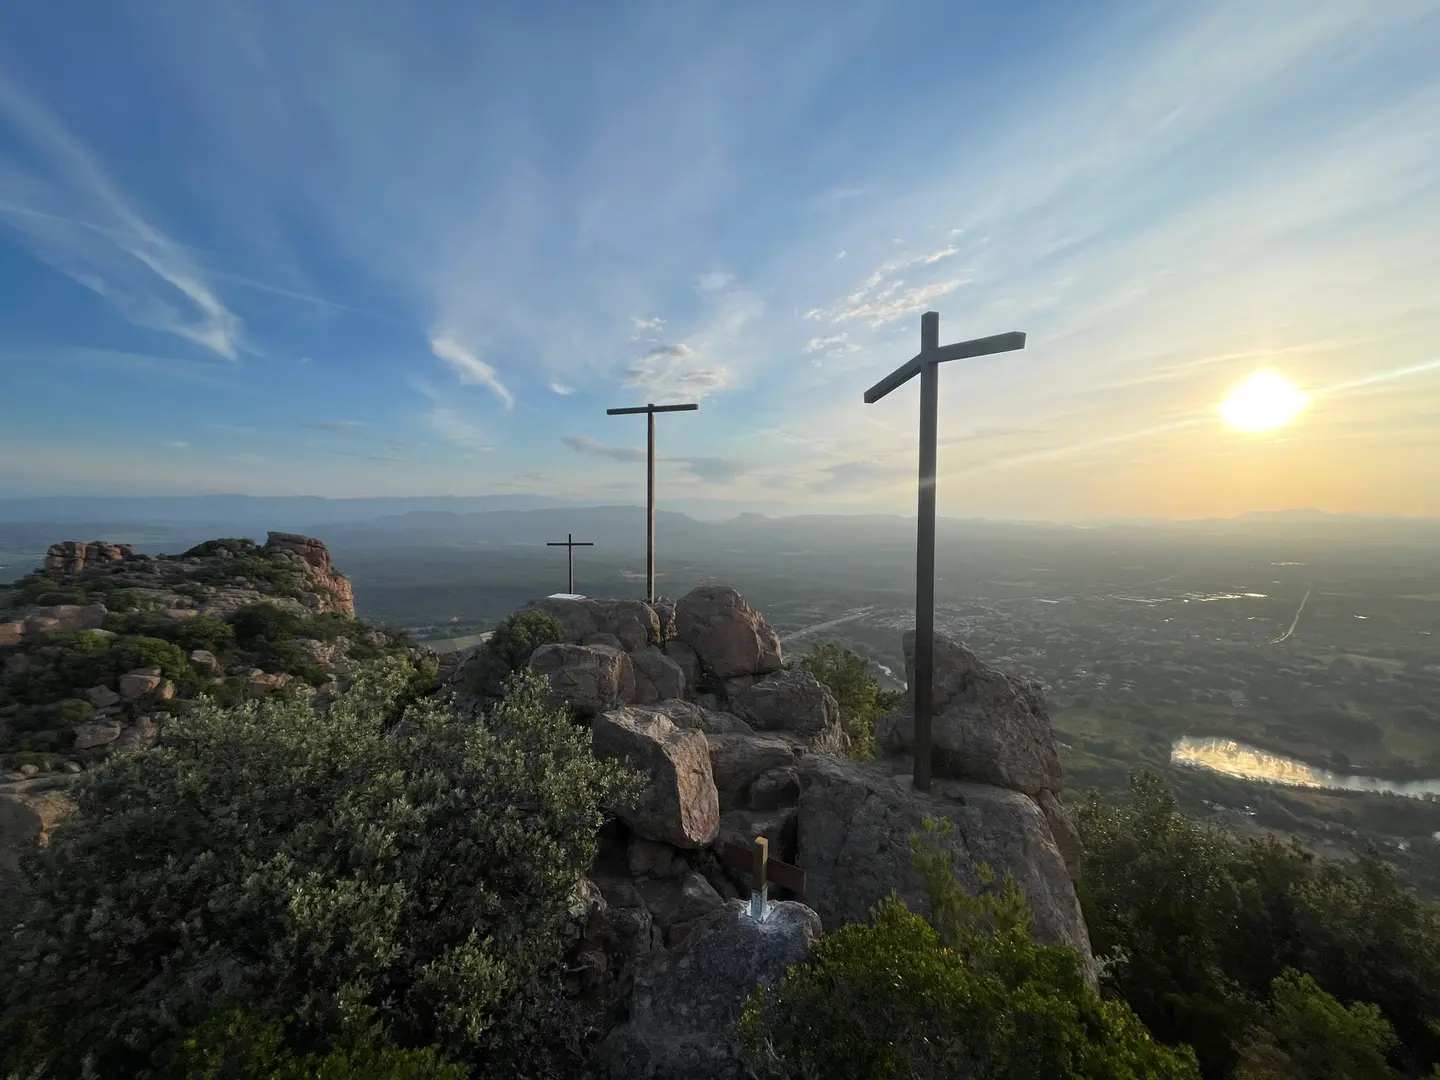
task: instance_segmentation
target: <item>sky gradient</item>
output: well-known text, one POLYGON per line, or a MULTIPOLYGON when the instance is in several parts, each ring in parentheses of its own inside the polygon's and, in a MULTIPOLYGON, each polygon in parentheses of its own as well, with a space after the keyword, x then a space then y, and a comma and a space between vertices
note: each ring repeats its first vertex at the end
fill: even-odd
POLYGON ((944 365, 940 381, 940 513, 1057 520, 1110 515, 1188 517, 1295 508, 1440 516, 1440 3, 1413 0, 1154 3, 529 3, 136 0, 126 4, 10 5, 0 17, 0 495, 241 492, 340 496, 518 493, 643 500, 644 418, 605 416, 606 407, 699 399, 699 412, 659 418, 661 495, 813 510, 914 511, 918 385, 865 406, 863 390, 917 351, 921 311, 939 310, 942 342, 1022 329, 1025 351, 944 365), (1310 394, 1297 420, 1273 433, 1234 432, 1215 413, 1228 389, 1258 369, 1277 370, 1310 394))

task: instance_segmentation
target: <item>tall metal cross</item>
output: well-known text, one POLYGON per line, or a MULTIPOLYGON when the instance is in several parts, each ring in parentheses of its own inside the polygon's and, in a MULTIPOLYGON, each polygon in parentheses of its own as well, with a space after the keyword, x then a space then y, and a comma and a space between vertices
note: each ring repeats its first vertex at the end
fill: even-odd
POLYGON ((936 475, 938 407, 938 366, 940 362, 1024 349, 1026 337, 1022 332, 1012 332, 939 347, 938 312, 927 312, 922 315, 920 353, 865 392, 865 403, 874 403, 918 374, 921 378, 920 413, 914 668, 912 687, 915 729, 914 742, 914 788, 928 792, 931 779, 931 725, 933 701, 936 475))
POLYGON ((655 473, 655 414, 661 412, 698 411, 698 403, 659 406, 651 404, 639 407, 607 409, 607 415, 625 415, 647 413, 648 429, 647 452, 647 558, 646 601, 651 602, 655 601, 654 578, 655 473))
POLYGON ((577 546, 594 546, 594 542, 577 542, 573 540, 573 534, 567 534, 567 542, 547 542, 547 546, 567 546, 568 574, 568 586, 567 591, 570 595, 575 593, 574 582, 574 572, 573 549, 577 546))
POLYGON ((776 885, 790 890, 803 899, 806 890, 807 876, 805 870, 769 857, 767 837, 757 836, 749 848, 727 841, 721 848, 722 859, 735 870, 750 877, 752 885, 749 914, 758 921, 763 921, 768 913, 768 886, 772 879, 776 885))

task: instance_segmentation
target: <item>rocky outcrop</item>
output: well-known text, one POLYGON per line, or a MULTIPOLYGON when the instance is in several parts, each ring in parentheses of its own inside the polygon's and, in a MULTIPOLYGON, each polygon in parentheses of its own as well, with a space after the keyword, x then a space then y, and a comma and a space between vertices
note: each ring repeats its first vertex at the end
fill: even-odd
POLYGON ((973 891, 982 888, 977 866, 986 863, 998 879, 1010 873, 1034 910, 1036 936, 1043 941, 1071 946, 1090 959, 1088 934, 1070 875, 1039 804, 1024 794, 987 784, 935 779, 930 793, 914 790, 910 762, 902 757, 863 763, 810 755, 800 762, 800 795, 797 812, 797 864, 809 873, 807 900, 829 928, 867 919, 870 908, 895 889, 913 911, 928 912, 928 899, 911 860, 909 838, 928 819, 950 821, 959 879, 973 891))
POLYGON ((793 732, 799 734, 814 735, 838 723, 839 711, 835 698, 812 674, 803 670, 788 670, 779 672, 754 681, 729 697, 733 711, 757 730, 793 732))
POLYGON ((635 699, 635 678, 630 656, 619 648, 606 645, 578 645, 564 643, 540 646, 531 654, 529 669, 548 678, 554 699, 567 702, 587 715, 635 699))
POLYGON ((302 570, 312 587, 309 591, 303 592, 299 598, 304 607, 318 614, 337 612, 354 615, 353 588, 347 577, 333 567, 328 547, 318 539, 289 533, 269 532, 262 553, 276 560, 289 562, 302 570))
MULTIPOLYGON (((1059 795, 1063 788, 1063 772, 1054 740, 1053 730, 1040 690, 1026 680, 1004 674, 979 660, 966 644, 937 633, 934 652, 932 736, 932 775, 994 784, 1037 797, 1044 789, 1059 795)), ((914 709, 908 705, 877 720, 877 743, 888 753, 907 753, 914 747, 914 709)), ((907 682, 914 679, 914 631, 904 634, 907 682)))
POLYGON ((611 808, 638 836, 690 850, 712 842, 719 826, 719 805, 706 735, 698 730, 677 727, 661 710, 631 707, 602 712, 592 723, 592 744, 596 755, 626 762, 646 779, 646 787, 632 804, 611 808))
POLYGON ((114 544, 98 541, 87 542, 66 541, 49 546, 42 566, 48 570, 56 570, 66 573, 76 573, 90 566, 118 563, 134 557, 133 545, 126 544, 114 544))
POLYGON ((739 1080, 752 1075, 744 1062, 737 1026, 744 1001, 756 988, 777 982, 792 966, 805 960, 822 927, 816 913, 800 903, 774 903, 763 923, 750 917, 745 902, 729 901, 672 950, 651 953, 635 975, 628 1022, 613 1030, 595 1051, 592 1061, 599 1075, 616 1080, 739 1080))
POLYGON ((12 871, 17 868, 19 855, 34 844, 47 845, 51 828, 74 809, 74 803, 68 795, 58 789, 30 792, 0 794, 0 871, 12 871))
POLYGON ((634 701, 639 704, 649 704, 663 701, 683 698, 687 688, 687 680, 685 672, 674 660, 658 647, 647 645, 630 654, 631 665, 634 671, 634 701))
POLYGON ((767 674, 781 670, 782 664, 778 636, 766 623, 762 615, 751 608, 735 589, 721 586, 702 586, 689 593, 677 603, 675 617, 676 637, 694 650, 704 671, 717 679, 767 674))
POLYGON ((526 609, 543 611, 554 616, 564 628, 566 643, 581 644, 594 635, 601 634, 613 636, 624 651, 633 652, 646 646, 662 644, 660 622, 655 610, 641 600, 568 599, 549 597, 528 604, 526 609))

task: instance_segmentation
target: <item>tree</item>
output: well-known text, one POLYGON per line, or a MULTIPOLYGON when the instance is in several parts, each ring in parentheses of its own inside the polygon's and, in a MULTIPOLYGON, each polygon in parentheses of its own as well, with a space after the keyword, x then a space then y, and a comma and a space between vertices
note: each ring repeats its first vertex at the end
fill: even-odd
POLYGON ((1311 977, 1288 969, 1272 983, 1271 1002, 1264 1019, 1241 1054, 1236 1080, 1394 1080, 1397 1074, 1388 1065, 1385 1055, 1397 1044, 1395 1033, 1376 1006, 1362 1002, 1347 1007, 1321 989, 1311 977))
POLYGON ((1191 821, 1179 812, 1174 795, 1157 775, 1147 772, 1131 777, 1132 796, 1126 804, 1106 805, 1093 795, 1076 816, 1085 851, 1078 890, 1096 954, 1107 957, 1105 986, 1125 999, 1159 1039, 1193 1044, 1206 1078, 1230 1078, 1250 1040, 1253 1017, 1271 1006, 1275 983, 1288 969, 1311 978, 1321 991, 1339 1001, 1375 1005, 1398 1039, 1393 1055, 1408 1075, 1424 1075, 1440 1058, 1440 909, 1402 886, 1394 869, 1371 851, 1352 863, 1316 858, 1294 843, 1237 839, 1222 829, 1191 821))
POLYGON ((797 663, 828 688, 839 706, 840 724, 848 742, 850 756, 861 759, 870 758, 875 752, 874 723, 879 711, 877 707, 878 683, 868 672, 868 665, 863 657, 832 642, 814 648, 801 656, 797 663))
POLYGON ((1071 949, 1038 944, 1030 933, 1030 908, 1012 880, 978 898, 965 894, 943 842, 947 830, 926 822, 926 834, 912 838, 912 854, 932 901, 932 922, 910 912, 895 894, 872 910, 873 925, 851 924, 817 941, 810 959, 792 969, 777 986, 759 989, 747 1002, 740 1021, 746 1048, 759 1074, 772 1080, 951 1080, 1019 1080, 1042 1076, 1127 1080, 1193 1080, 1199 1076, 1192 1052, 1158 1045, 1124 1003, 1105 1001, 1086 983, 1080 956, 1071 949))
POLYGON ((564 627, 556 617, 547 612, 532 609, 513 612, 498 624, 479 652, 468 661, 461 675, 461 684, 469 691, 482 697, 498 697, 503 694, 506 681, 515 673, 525 669, 534 650, 541 645, 562 642, 565 638, 564 627))
POLYGON ((400 1048, 435 1046, 448 1058, 482 1067, 486 1077, 546 1075, 545 1054, 564 1055, 584 1032, 568 1011, 560 981, 576 885, 594 858, 602 804, 634 794, 635 778, 591 753, 588 733, 544 705, 544 680, 524 673, 480 722, 462 719, 441 699, 416 700, 392 723, 415 679, 410 665, 391 658, 365 667, 322 717, 299 700, 267 700, 224 709, 206 701, 168 725, 154 749, 111 757, 75 789, 78 809, 54 830, 49 846, 23 856, 19 888, 3 893, 9 935, 0 945, 0 1046, 11 1050, 1 1067, 44 1065, 52 1077, 136 1075, 168 1040, 210 1015, 219 1003, 292 1018, 296 1053, 324 1052, 328 1037, 359 1010, 372 1009, 400 1048))

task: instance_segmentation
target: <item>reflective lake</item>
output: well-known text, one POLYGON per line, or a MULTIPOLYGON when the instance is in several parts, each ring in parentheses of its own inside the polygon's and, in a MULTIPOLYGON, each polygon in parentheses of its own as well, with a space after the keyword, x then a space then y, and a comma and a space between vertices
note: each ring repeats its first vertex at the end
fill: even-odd
POLYGON ((1412 798, 1440 797, 1440 779, 1401 782, 1334 772, 1224 738, 1200 738, 1185 736, 1172 747, 1171 760, 1173 764, 1208 769, 1241 779, 1300 787, 1387 794, 1412 798))

